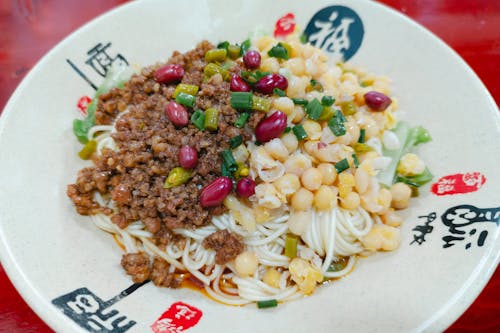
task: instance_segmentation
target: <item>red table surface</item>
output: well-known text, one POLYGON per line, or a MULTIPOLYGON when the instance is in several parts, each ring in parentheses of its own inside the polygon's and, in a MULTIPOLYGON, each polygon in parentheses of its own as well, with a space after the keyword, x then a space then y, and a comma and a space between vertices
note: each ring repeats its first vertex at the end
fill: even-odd
MULTIPOLYGON (((3 109, 9 97, 25 75, 45 53, 71 32, 98 15, 120 4, 127 2, 126 0, 88 0, 84 1, 46 0, 0 0, 0 111, 3 109)), ((461 1, 449 0, 383 0, 382 2, 400 11, 422 24, 441 38, 464 58, 479 76, 492 94, 498 106, 500 99, 500 1, 494 0, 461 1)), ((446 332, 500 332, 500 299, 499 295, 500 279, 500 270, 497 269, 491 280, 481 294, 463 315, 446 332)), ((52 332, 27 305, 19 295, 0 265, 0 283, 2 287, 0 301, 0 332, 52 332)))

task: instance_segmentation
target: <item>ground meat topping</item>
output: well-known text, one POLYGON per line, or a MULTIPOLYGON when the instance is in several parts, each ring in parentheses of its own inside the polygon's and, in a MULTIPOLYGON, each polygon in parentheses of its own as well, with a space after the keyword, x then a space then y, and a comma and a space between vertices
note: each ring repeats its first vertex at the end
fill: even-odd
POLYGON ((149 257, 143 253, 127 253, 122 256, 121 264, 127 274, 132 276, 133 281, 136 283, 140 283, 145 281, 149 278, 151 270, 149 257))
POLYGON ((232 260, 241 253, 243 252, 244 248, 243 240, 241 236, 237 234, 228 231, 224 229, 215 232, 204 239, 202 243, 204 247, 208 249, 212 249, 216 251, 215 262, 220 265, 226 264, 228 262, 232 260))
POLYGON ((151 273, 150 278, 156 286, 171 288, 177 288, 180 286, 181 280, 175 278, 175 273, 170 271, 170 265, 164 260, 160 258, 154 258, 153 265, 151 273))

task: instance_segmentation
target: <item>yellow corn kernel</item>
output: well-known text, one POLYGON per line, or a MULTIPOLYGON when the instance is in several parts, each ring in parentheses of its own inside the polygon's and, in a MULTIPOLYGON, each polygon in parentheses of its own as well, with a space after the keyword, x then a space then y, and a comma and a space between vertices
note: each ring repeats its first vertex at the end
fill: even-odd
POLYGON ((264 148, 269 155, 273 157, 273 158, 282 162, 284 162, 289 155, 289 153, 286 147, 280 138, 275 138, 268 142, 264 145, 264 148))
POLYGON ((308 295, 314 292, 317 283, 323 282, 323 276, 320 270, 316 267, 307 261, 301 258, 296 258, 292 259, 289 265, 289 269, 291 276, 292 280, 296 283, 299 289, 303 294, 308 295))
POLYGON ((372 228, 368 233, 360 239, 362 244, 366 250, 375 251, 381 250, 386 251, 391 251, 399 247, 400 241, 400 230, 397 228, 382 224, 375 224, 372 228))
POLYGON ((292 75, 290 79, 288 81, 287 96, 291 97, 292 98, 303 98, 305 95, 305 91, 310 82, 310 79, 306 76, 298 76, 292 75))
POLYGON ((393 208, 389 208, 389 209, 386 214, 382 215, 381 217, 384 224, 394 227, 396 227, 400 226, 403 221, 402 217, 398 214, 397 214, 393 208))
POLYGON ((296 176, 301 176, 303 172, 312 166, 312 162, 306 155, 302 154, 297 154, 289 157, 284 163, 285 169, 287 173, 292 173, 298 175, 296 176))
POLYGON ((294 124, 300 123, 304 118, 305 116, 305 111, 302 106, 296 105, 293 110, 291 115, 290 118, 294 124))
POLYGON ((272 103, 272 107, 283 112, 289 117, 292 113, 295 106, 292 100, 288 97, 279 97, 275 99, 274 99, 272 103))
POLYGON ((290 132, 282 135, 281 140, 287 149, 290 154, 291 154, 297 150, 298 146, 298 140, 296 136, 291 132, 290 132))
POLYGON ((268 71, 273 73, 277 73, 279 71, 280 67, 280 65, 277 58, 272 57, 268 57, 270 58, 263 59, 260 65, 260 70, 263 71, 268 71))
POLYGON ((286 173, 275 181, 274 180, 273 184, 278 192, 285 196, 291 195, 292 194, 296 192, 300 187, 301 186, 299 178, 296 174, 286 173))
POLYGON ((397 168, 397 172, 403 175, 408 176, 412 176, 417 175, 423 173, 425 169, 425 165, 423 161, 415 154, 411 153, 406 153, 400 160, 397 168))
POLYGON ((346 198, 346 197, 352 190, 355 184, 355 179, 353 175, 349 173, 345 172, 344 173, 340 173, 338 176, 338 184, 339 196, 342 198, 346 198))
POLYGON ((318 122, 311 120, 305 120, 302 125, 304 129, 307 134, 307 139, 310 140, 319 140, 321 136, 322 132, 322 130, 321 126, 318 122))
POLYGON ((279 284, 281 276, 281 274, 274 268, 270 268, 266 270, 266 272, 263 277, 263 282, 274 288, 279 288, 279 284))
POLYGON ((284 67, 290 70, 293 75, 298 75, 296 76, 304 75, 305 71, 305 64, 303 59, 301 58, 291 58, 284 63, 284 67))
POLYGON ((276 45, 276 40, 273 38, 269 36, 264 36, 260 38, 255 43, 258 49, 262 52, 265 50, 270 49, 275 43, 276 45))

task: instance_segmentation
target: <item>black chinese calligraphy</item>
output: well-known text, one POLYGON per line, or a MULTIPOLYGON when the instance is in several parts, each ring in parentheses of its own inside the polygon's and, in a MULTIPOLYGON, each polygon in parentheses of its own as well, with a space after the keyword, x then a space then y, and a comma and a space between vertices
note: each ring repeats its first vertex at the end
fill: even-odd
POLYGON ((425 236, 433 231, 434 227, 430 225, 436 218, 437 214, 433 212, 427 215, 418 216, 418 218, 421 218, 426 220, 424 224, 422 225, 417 225, 415 228, 411 229, 417 233, 413 235, 413 241, 409 244, 411 245, 415 243, 419 245, 421 245, 426 241, 425 236))
POLYGON ((86 288, 80 288, 69 293, 52 300, 52 303, 61 310, 67 316, 80 326, 90 332, 97 333, 124 333, 137 323, 133 320, 129 320, 126 316, 122 315, 116 310, 110 309, 112 305, 130 294, 149 281, 135 284, 126 289, 108 301, 104 301, 96 295, 86 288))
MULTIPOLYGON (((473 237, 477 234, 477 246, 481 247, 485 244, 488 232, 484 227, 485 227, 484 223, 494 223, 498 226, 500 223, 500 207, 492 208, 486 208, 482 209, 471 205, 459 205, 450 208, 443 213, 441 217, 442 223, 449 228, 447 229, 451 235, 447 235, 441 238, 444 242, 443 248, 448 248, 453 246, 457 243, 473 237), (484 229, 479 232, 478 234, 478 229, 484 229)), ((468 241, 465 245, 465 249, 469 249, 473 243, 468 241)))

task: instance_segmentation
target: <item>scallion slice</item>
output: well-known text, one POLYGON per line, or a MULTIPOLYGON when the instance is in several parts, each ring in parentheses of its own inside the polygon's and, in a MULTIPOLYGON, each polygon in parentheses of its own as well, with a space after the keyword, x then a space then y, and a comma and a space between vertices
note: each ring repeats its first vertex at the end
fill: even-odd
POLYGON ((337 172, 337 174, 339 174, 344 171, 348 169, 349 168, 349 164, 346 158, 344 158, 335 164, 335 168, 337 172))
POLYGON ((313 100, 308 103, 305 107, 305 111, 310 119, 315 120, 319 119, 321 115, 323 110, 323 107, 319 100, 315 98, 313 100))
POLYGON ((291 130, 292 132, 292 127, 289 127, 287 126, 284 131, 285 134, 290 132, 291 130))
POLYGON ((242 135, 237 135, 239 136, 232 137, 230 140, 230 145, 231 149, 233 149, 241 145, 243 141, 243 139, 242 135))
POLYGON ((307 139, 307 134, 305 130, 301 124, 298 124, 292 128, 292 130, 294 134, 297 138, 300 141, 305 139, 306 137, 307 139))
POLYGON ((335 101, 335 98, 333 96, 329 96, 325 95, 326 96, 323 96, 321 100, 321 104, 324 106, 332 106, 335 101))
POLYGON ((183 92, 179 92, 181 93, 178 93, 175 99, 177 103, 190 107, 192 107, 194 106, 196 101, 196 97, 192 95, 183 92))
POLYGON ((261 301, 257 301, 257 307, 260 309, 268 308, 277 307, 278 303, 276 299, 272 299, 272 300, 261 301))
POLYGON ((293 103, 296 105, 302 105, 304 106, 308 104, 308 100, 306 99, 296 98, 292 98, 293 103))
POLYGON ((271 57, 273 57, 281 59, 285 59, 285 60, 289 59, 289 56, 287 48, 280 42, 278 44, 274 46, 269 50, 267 54, 271 57))
POLYGON ((360 166, 359 165, 360 163, 358 158, 356 154, 352 154, 353 161, 354 165, 356 168, 360 166))
POLYGON ((224 42, 220 42, 217 46, 218 49, 225 49, 227 50, 230 44, 228 41, 222 41, 224 42))
POLYGON ((274 94, 280 97, 286 97, 286 95, 285 91, 282 90, 278 88, 274 88, 273 91, 274 94))
POLYGON ((227 49, 228 55, 231 59, 235 60, 240 57, 241 48, 239 46, 230 44, 227 49))
POLYGON ((335 136, 342 136, 346 134, 346 129, 343 123, 347 120, 345 118, 340 111, 341 110, 336 110, 334 116, 332 117, 328 123, 329 128, 330 128, 335 136))
POLYGON ((244 126, 250 117, 250 113, 248 112, 244 112, 239 115, 234 125, 235 127, 240 128, 244 127, 244 126))
POLYGON ((197 110, 192 114, 191 118, 191 122, 200 130, 204 130, 205 128, 205 115, 203 111, 201 110, 197 110))
POLYGON ((358 141, 358 143, 364 143, 365 141, 366 130, 363 128, 361 128, 360 131, 360 135, 358 141))
POLYGON ((236 109, 245 110, 251 110, 252 108, 252 98, 253 94, 250 92, 231 92, 230 101, 232 107, 236 109))
POLYGON ((243 41, 240 47, 241 50, 240 55, 242 56, 250 49, 251 43, 250 39, 245 39, 247 40, 243 41))
POLYGON ((323 106, 323 109, 321 115, 318 120, 323 121, 328 121, 334 116, 335 112, 330 106, 323 106))
POLYGON ((227 149, 221 152, 222 159, 222 163, 231 174, 237 171, 238 167, 238 166, 232 154, 231 150, 227 149))

